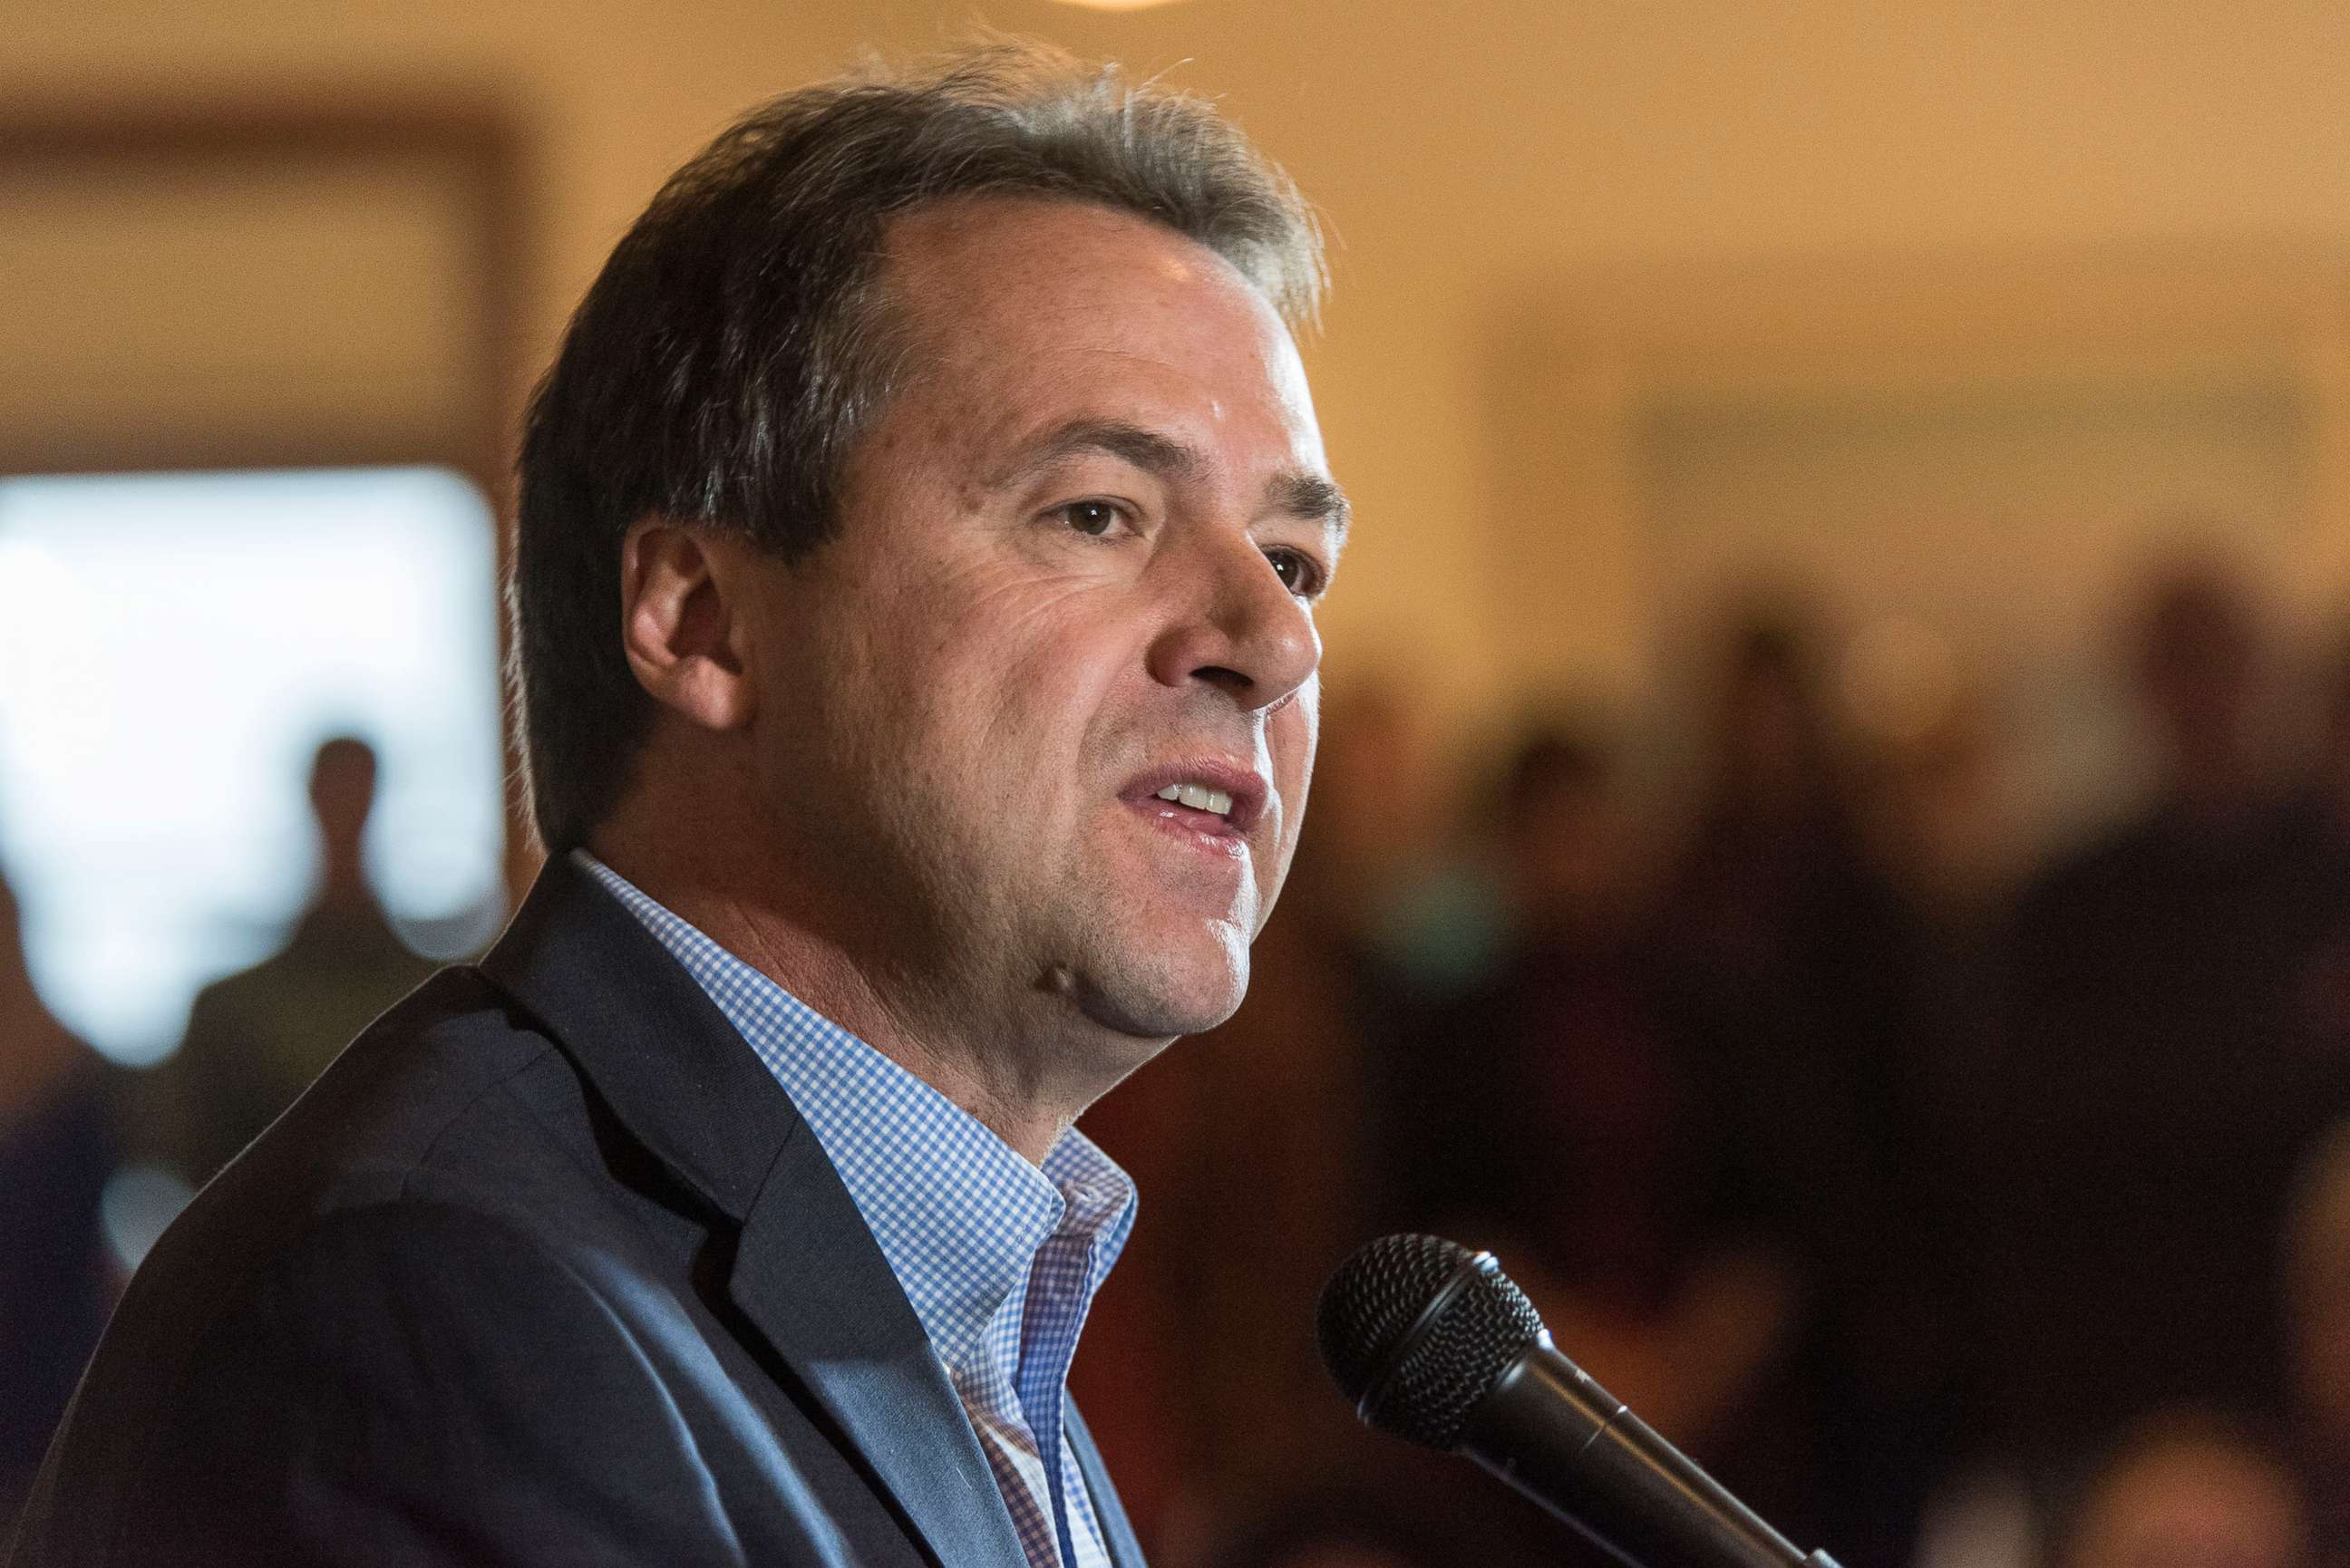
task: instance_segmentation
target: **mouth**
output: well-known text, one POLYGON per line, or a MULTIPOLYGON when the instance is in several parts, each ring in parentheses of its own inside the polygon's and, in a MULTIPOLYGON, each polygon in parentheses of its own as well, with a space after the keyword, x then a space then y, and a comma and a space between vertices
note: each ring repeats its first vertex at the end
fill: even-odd
POLYGON ((1168 824, 1239 847, 1265 812, 1270 790, 1255 773, 1221 761, 1204 760, 1173 763, 1151 769, 1120 791, 1120 797, 1136 809, 1168 824))

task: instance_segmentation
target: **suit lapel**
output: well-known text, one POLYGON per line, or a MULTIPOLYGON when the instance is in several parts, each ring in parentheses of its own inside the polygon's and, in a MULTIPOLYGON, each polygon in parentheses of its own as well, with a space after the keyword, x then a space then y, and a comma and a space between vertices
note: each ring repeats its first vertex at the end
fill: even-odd
POLYGON ((1025 1556, 970 1422, 893 1274, 834 1168, 783 1089, 701 989, 629 912, 567 857, 551 860, 507 933, 483 962, 482 971, 536 1015, 635 1137, 715 1208, 742 1224, 729 1290, 734 1303, 822 1406, 934 1561, 951 1568, 989 1564, 1025 1568, 1025 1556))
POLYGON ((1114 1568, 1147 1568, 1143 1553, 1097 1449, 1073 1398, 1064 1397, 1065 1423, 1071 1447, 1092 1501, 1095 1513, 1114 1568))
POLYGON ((1025 1568, 1025 1554, 968 1417, 880 1251, 814 1137, 803 1126, 781 1152, 768 1183, 745 1226, 731 1289, 737 1305, 779 1349, 841 1427, 942 1564, 996 1563, 1025 1568))

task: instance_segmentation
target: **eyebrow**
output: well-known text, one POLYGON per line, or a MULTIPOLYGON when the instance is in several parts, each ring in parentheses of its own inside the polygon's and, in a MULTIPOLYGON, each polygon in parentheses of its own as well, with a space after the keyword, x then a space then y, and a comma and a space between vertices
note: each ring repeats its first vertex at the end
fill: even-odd
POLYGON ((1291 473, 1276 477, 1268 486, 1268 494, 1276 507, 1293 516, 1326 524, 1342 541, 1347 534, 1351 517, 1351 504, 1336 483, 1318 475, 1291 473))
MULTIPOLYGON (((988 483, 989 490, 1013 489, 1070 457, 1091 453, 1107 454, 1149 474, 1178 480, 1195 478, 1206 466, 1197 450, 1161 433, 1119 420, 1081 419, 1066 422, 1024 450, 988 483)), ((1265 492, 1270 506, 1284 514, 1328 525, 1343 538, 1350 523, 1351 506, 1341 489, 1328 478, 1303 472, 1287 472, 1269 480, 1265 492)))

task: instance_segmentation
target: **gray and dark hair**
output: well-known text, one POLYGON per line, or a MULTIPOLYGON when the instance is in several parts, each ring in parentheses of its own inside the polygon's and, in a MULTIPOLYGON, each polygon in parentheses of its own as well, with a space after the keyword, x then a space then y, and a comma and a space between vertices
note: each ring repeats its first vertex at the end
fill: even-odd
POLYGON ((536 828, 550 854, 580 845, 619 800, 651 720, 652 703, 629 670, 619 634, 620 543, 634 522, 654 515, 732 532, 790 563, 832 535, 845 460, 906 369, 880 275, 889 220, 924 204, 972 194, 1032 195, 1093 202, 1139 214, 1217 252, 1238 269, 1295 327, 1313 319, 1325 278, 1318 225, 1289 180, 1205 102, 1024 43, 990 43, 917 71, 861 76, 792 92, 752 111, 677 172, 618 245, 581 305, 529 411, 519 460, 517 529, 509 591, 512 684, 536 828))

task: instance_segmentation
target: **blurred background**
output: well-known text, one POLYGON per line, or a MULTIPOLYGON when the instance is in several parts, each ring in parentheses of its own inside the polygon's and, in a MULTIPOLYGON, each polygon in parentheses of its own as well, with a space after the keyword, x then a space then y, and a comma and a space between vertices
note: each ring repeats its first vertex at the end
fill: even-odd
POLYGON ((2350 11, 2333 4, 1603 3, 1194 0, 1104 11, 1045 0, 744 3, 12 0, 0 56, 0 1425, 4 1523, 122 1280, 176 1206, 415 977, 485 942, 530 873, 500 734, 496 573, 511 431, 573 303, 659 181, 747 104, 855 61, 939 47, 979 21, 1121 60, 1214 99, 1300 180, 1330 228, 1335 293, 1305 352, 1330 452, 1362 519, 1327 609, 1326 748, 1299 865, 1236 1020, 1166 1054, 1087 1120, 1144 1187, 1143 1220, 1087 1330, 1078 1394, 1165 1568, 1579 1562, 1577 1543, 1474 1475, 1363 1434, 1322 1380, 1309 1328, 1319 1282, 1363 1238, 1418 1227, 1497 1250, 1574 1355, 1794 1535, 1856 1568, 2326 1563, 2350 1541, 2350 11))

